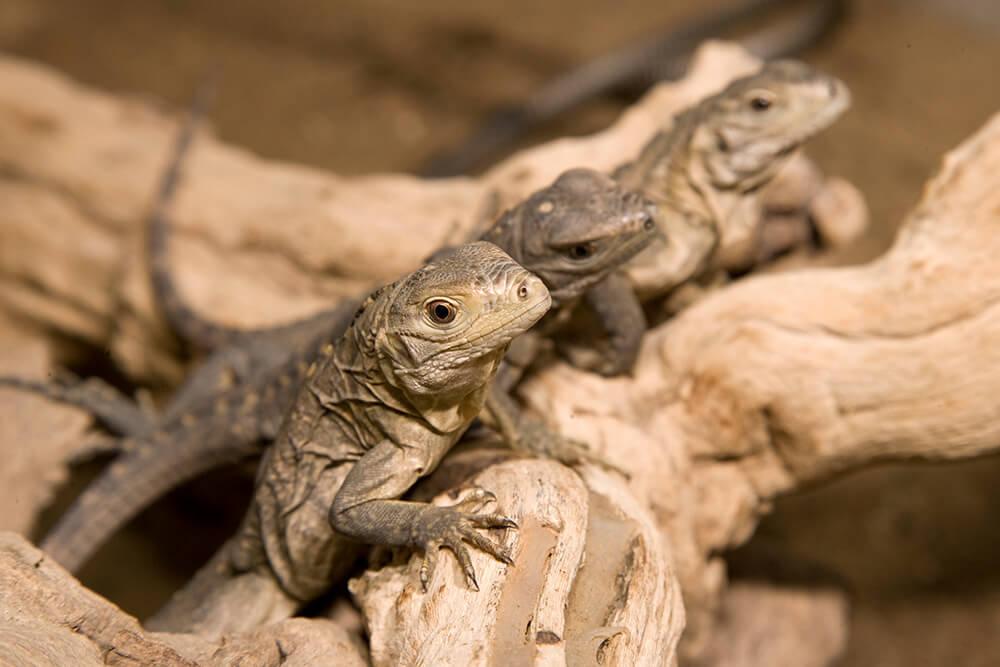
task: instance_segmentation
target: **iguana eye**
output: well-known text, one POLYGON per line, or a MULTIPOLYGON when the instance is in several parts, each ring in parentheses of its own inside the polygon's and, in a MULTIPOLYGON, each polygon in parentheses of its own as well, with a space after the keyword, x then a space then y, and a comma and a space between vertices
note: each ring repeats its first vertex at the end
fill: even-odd
POLYGON ((749 105, 752 110, 760 112, 765 111, 771 107, 774 101, 768 96, 760 94, 752 96, 749 100, 749 105))
POLYGON ((455 319, 456 313, 455 306, 447 301, 438 299, 428 302, 426 306, 426 310, 432 321, 441 324, 446 324, 451 322, 455 319))
POLYGON ((594 251, 594 245, 591 243, 582 243, 568 248, 566 252, 571 259, 578 260, 586 259, 592 255, 594 251))

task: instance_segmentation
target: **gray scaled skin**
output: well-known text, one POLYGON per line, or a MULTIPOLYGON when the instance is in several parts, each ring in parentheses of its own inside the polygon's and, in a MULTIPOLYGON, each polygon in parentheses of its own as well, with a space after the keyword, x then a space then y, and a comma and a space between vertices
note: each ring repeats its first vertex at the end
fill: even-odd
POLYGON ((665 240, 655 241, 626 266, 627 275, 644 300, 658 297, 709 272, 718 253, 724 252, 727 239, 751 233, 759 224, 755 195, 804 142, 833 123, 849 106, 850 94, 843 82, 797 61, 781 60, 767 63, 758 73, 735 80, 723 90, 680 113, 646 144, 637 159, 616 169, 613 175, 624 188, 640 192, 658 206, 657 222, 665 240))
MULTIPOLYGON (((327 342, 343 333, 359 303, 353 301, 284 327, 244 331, 201 321, 183 326, 183 332, 211 332, 203 342, 225 341, 197 367, 159 417, 141 414, 128 398, 105 391, 89 392, 82 386, 35 383, 27 388, 95 410, 110 429, 124 436, 117 445, 120 454, 87 488, 42 541, 43 549, 70 571, 77 571, 116 530, 168 490, 216 467, 258 454, 273 439, 307 367, 327 342), (123 420, 135 411, 142 419, 123 420)), ((563 314, 582 297, 606 318, 614 361, 622 370, 632 365, 645 322, 636 298, 613 271, 654 237, 650 203, 624 191, 607 176, 591 170, 572 170, 503 215, 483 237, 497 242, 549 285, 563 314)), ((516 344, 517 361, 501 370, 489 405, 502 434, 516 449, 575 463, 584 459, 610 465, 587 450, 586 444, 566 439, 521 416, 517 405, 508 395, 541 342, 541 332, 557 328, 549 317, 543 330, 531 332, 531 341, 516 344)), ((201 317, 184 306, 169 279, 153 280, 159 298, 170 320, 201 317)), ((154 257, 152 273, 166 272, 166 236, 161 228, 150 250, 154 257)), ((162 204, 150 225, 165 226, 162 204)))
POLYGON ((251 506, 236 534, 147 625, 153 629, 211 634, 248 629, 289 616, 300 605, 322 594, 350 567, 360 543, 422 548, 426 556, 419 574, 424 586, 432 575, 440 546, 453 550, 472 588, 477 586, 466 542, 509 564, 511 560, 503 548, 478 532, 476 528, 511 528, 515 523, 500 515, 469 512, 469 504, 481 507, 492 495, 480 489, 461 507, 441 507, 398 499, 421 477, 431 472, 480 411, 492 380, 510 342, 537 322, 549 308, 552 301, 544 284, 492 243, 481 242, 465 245, 370 296, 343 337, 324 348, 309 369, 274 443, 262 461, 251 506))
POLYGON ((510 394, 526 369, 536 357, 546 339, 565 325, 573 309, 582 301, 597 317, 608 339, 602 353, 588 366, 603 375, 617 375, 628 372, 634 364, 646 323, 641 305, 619 268, 649 244, 657 234, 652 204, 639 195, 623 190, 613 179, 591 169, 574 169, 564 172, 548 187, 536 192, 514 208, 503 214, 482 238, 499 245, 543 280, 553 297, 553 309, 537 327, 514 342, 497 375, 487 401, 488 410, 503 437, 515 449, 546 456, 571 464, 589 460, 615 469, 613 464, 588 451, 586 444, 567 438, 524 416, 510 394))

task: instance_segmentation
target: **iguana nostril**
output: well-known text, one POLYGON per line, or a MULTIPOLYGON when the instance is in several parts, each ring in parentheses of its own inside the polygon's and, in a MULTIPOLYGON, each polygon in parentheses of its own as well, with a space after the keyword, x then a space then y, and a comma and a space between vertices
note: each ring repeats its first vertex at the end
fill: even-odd
POLYGON ((655 222, 652 216, 648 213, 642 213, 643 223, 643 228, 648 231, 653 230, 655 226, 655 222))
POLYGON ((519 287, 517 291, 518 297, 522 299, 526 299, 529 295, 530 290, 526 284, 522 283, 519 287))

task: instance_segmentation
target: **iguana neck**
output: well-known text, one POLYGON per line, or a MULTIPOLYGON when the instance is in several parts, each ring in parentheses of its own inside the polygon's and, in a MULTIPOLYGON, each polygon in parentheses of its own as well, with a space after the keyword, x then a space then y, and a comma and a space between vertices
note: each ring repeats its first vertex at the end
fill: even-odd
POLYGON ((716 183, 707 167, 706 151, 713 150, 708 146, 699 145, 699 130, 703 128, 704 117, 699 107, 693 107, 680 113, 645 146, 637 159, 619 168, 616 175, 623 187, 639 191, 658 206, 666 214, 686 220, 690 226, 717 228, 722 211, 717 198, 725 190, 741 191, 737 184, 716 183))
POLYGON ((507 346, 478 356, 469 365, 469 372, 482 374, 484 378, 475 391, 463 393, 425 395, 408 391, 390 362, 386 347, 391 345, 398 356, 407 352, 387 333, 390 329, 391 304, 399 282, 384 288, 369 298, 361 308, 343 338, 332 347, 326 375, 338 377, 328 390, 343 399, 370 401, 374 398, 405 418, 419 421, 426 427, 440 434, 453 434, 456 440, 482 408, 485 397, 485 389, 498 367, 507 346))

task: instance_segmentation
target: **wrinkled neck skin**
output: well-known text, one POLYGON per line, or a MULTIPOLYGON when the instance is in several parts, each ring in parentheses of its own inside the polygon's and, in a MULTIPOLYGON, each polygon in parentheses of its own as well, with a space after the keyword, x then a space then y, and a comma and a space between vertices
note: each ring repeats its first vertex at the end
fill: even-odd
POLYGON ((744 142, 744 146, 723 148, 721 132, 711 118, 701 118, 696 107, 678 116, 669 151, 649 171, 649 177, 644 179, 644 194, 661 206, 679 214, 685 221, 698 220, 698 226, 710 226, 720 232, 733 218, 747 218, 740 212, 747 210, 747 201, 756 202, 756 194, 790 158, 799 142, 794 137, 772 138, 761 135, 759 139, 744 142))
POLYGON ((723 150, 711 119, 702 118, 697 107, 679 114, 668 136, 656 137, 638 159, 620 170, 622 184, 627 187, 639 187, 644 195, 658 205, 660 214, 658 223, 668 242, 658 238, 628 266, 628 273, 641 297, 650 298, 667 292, 708 269, 720 247, 739 242, 752 234, 761 216, 760 190, 794 154, 795 140, 748 142, 744 148, 723 150))
POLYGON ((716 190, 709 174, 702 164, 691 140, 699 126, 696 108, 678 114, 671 126, 662 131, 648 143, 636 161, 622 166, 614 173, 623 187, 638 190, 658 207, 657 223, 662 236, 655 239, 626 266, 626 273, 642 299, 656 297, 684 283, 704 270, 719 241, 718 219, 725 204, 716 190))

